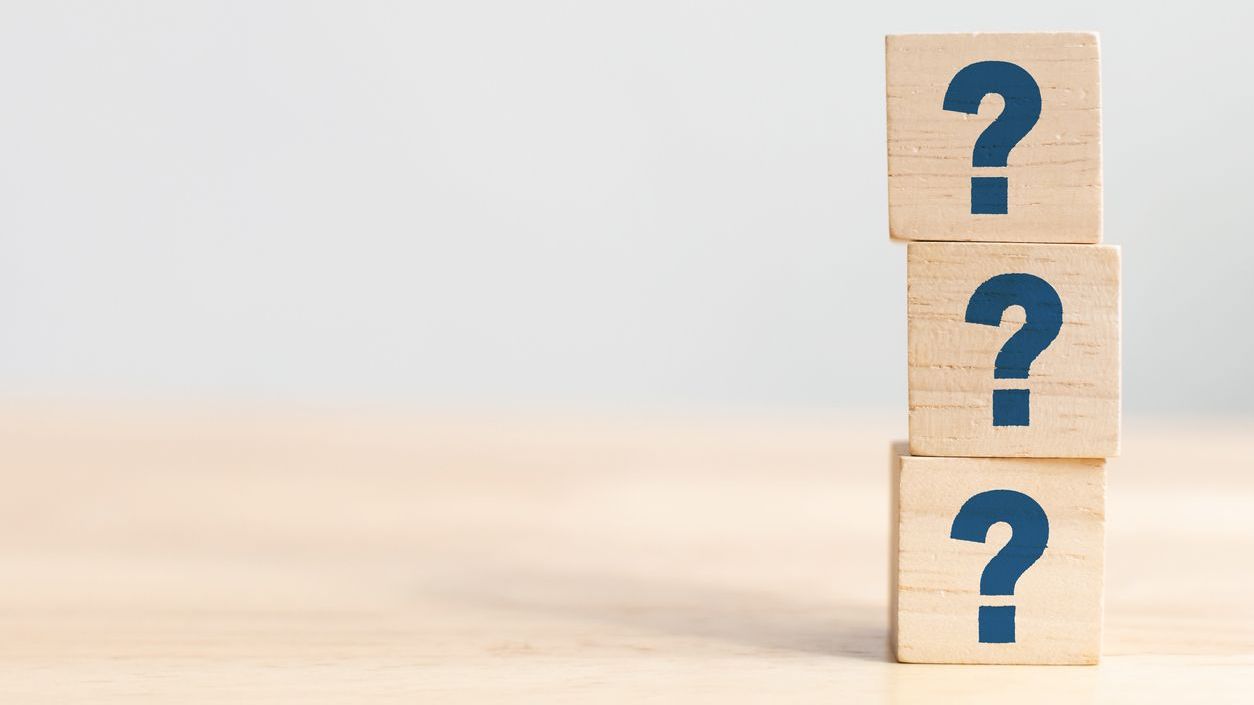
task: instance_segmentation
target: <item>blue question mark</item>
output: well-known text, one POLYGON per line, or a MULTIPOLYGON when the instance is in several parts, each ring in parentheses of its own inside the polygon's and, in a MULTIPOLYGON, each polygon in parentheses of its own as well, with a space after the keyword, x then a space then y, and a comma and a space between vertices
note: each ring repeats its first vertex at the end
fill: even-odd
MULTIPOLYGON (((1002 522, 1009 524, 1012 531, 1011 539, 987 564, 981 576, 980 595, 1013 595, 1017 581, 1041 556, 1046 548, 1049 534, 1049 521, 1042 507, 1028 495, 1009 489, 996 489, 977 494, 965 502, 953 521, 950 538, 980 543, 986 542, 988 529, 994 524, 1002 522)), ((1012 643, 1016 642, 1015 625, 1015 606, 982 606, 978 610, 978 639, 980 643, 1012 643)))
MULTIPOLYGON (((1043 279, 1027 273, 1008 273, 995 276, 982 283, 969 298, 965 314, 965 322, 1000 327, 1003 311, 1016 304, 1025 310, 1025 323, 1000 349, 994 364, 994 379, 1028 379, 1030 365, 1056 338, 1062 326, 1062 303, 1055 289, 1043 279)), ((993 426, 1028 426, 1030 422, 1029 389, 994 389, 992 398, 993 426)))
MULTIPOLYGON (((1028 72, 1016 64, 999 61, 982 61, 965 66, 951 79, 943 100, 943 110, 977 115, 980 103, 990 93, 1001 94, 1005 103, 1003 111, 981 134, 974 145, 972 163, 974 167, 1006 167, 1011 149, 1035 126, 1041 113, 1042 101, 1039 86, 1028 72)), ((971 177, 971 214, 1008 214, 1008 177, 971 177)))

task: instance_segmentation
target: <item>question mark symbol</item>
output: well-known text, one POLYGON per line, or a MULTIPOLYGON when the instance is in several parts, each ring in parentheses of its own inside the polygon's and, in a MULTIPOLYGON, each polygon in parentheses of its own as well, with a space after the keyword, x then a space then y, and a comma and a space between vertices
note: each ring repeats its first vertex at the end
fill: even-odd
MULTIPOLYGON (((969 298, 965 314, 966 322, 998 327, 1006 308, 1017 305, 1025 310, 1025 323, 1001 348, 995 360, 994 379, 1028 379, 1030 365, 1056 338, 1062 326, 1062 303, 1055 289, 1046 281, 1032 274, 1020 273, 1007 273, 995 276, 982 283, 969 298)), ((1029 389, 994 389, 992 398, 993 426, 1029 426, 1029 389)))
MULTIPOLYGON (((965 66, 950 81, 943 102, 944 110, 976 115, 983 98, 992 92, 1001 95, 1005 103, 1003 111, 981 134, 974 145, 971 164, 975 167, 1007 167, 1009 153, 1039 120, 1042 103, 1039 86, 1028 72, 1016 64, 1000 61, 982 61, 965 66)), ((1008 214, 1008 177, 971 177, 971 214, 1008 214)))
MULTIPOLYGON (((986 542, 988 529, 994 524, 1002 522, 1009 524, 1012 531, 1010 540, 987 564, 981 576, 980 595, 1013 595, 1017 581, 1027 569, 1039 559, 1047 546, 1049 531, 1048 519, 1042 507, 1028 495, 1012 490, 999 489, 982 492, 965 501, 952 523, 950 538, 980 543, 986 542)), ((1015 606, 982 606, 978 613, 978 635, 980 643, 1015 643, 1015 606)))

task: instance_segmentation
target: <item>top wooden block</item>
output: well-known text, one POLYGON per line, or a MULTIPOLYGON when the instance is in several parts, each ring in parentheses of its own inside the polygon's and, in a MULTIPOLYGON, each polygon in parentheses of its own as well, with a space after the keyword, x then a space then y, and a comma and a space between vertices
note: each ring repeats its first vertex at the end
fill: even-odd
POLYGON ((963 34, 886 36, 889 212, 890 236, 907 240, 1067 243, 1098 243, 1101 238, 1101 198, 1099 52, 1096 33, 1035 33, 1027 34, 963 34))

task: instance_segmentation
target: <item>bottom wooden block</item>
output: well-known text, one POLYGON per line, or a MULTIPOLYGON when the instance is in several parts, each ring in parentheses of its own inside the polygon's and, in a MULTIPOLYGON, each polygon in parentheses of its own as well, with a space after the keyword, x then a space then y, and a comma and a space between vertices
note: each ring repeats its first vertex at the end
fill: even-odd
POLYGON ((1105 460, 1097 459, 1023 459, 916 457, 905 455, 897 457, 894 609, 893 635, 898 661, 922 663, 1047 664, 1095 664, 1100 656, 1104 549, 1105 460))

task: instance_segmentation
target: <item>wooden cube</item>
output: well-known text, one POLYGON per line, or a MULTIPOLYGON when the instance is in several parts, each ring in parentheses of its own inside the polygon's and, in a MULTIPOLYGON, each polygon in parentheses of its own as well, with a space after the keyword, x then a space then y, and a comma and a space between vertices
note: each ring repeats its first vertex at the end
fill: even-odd
POLYGON ((1120 409, 1120 261, 1117 246, 1085 245, 912 242, 908 246, 908 325, 909 447, 912 455, 995 457, 1110 457, 1118 454, 1120 409))
POLYGON ((1105 460, 1094 459, 927 458, 900 456, 897 496, 895 616, 893 637, 898 661, 921 663, 1055 664, 1095 664, 1100 656, 1103 583, 1105 460))
POLYGON ((1097 34, 1088 33, 896 35, 886 37, 889 211, 890 236, 910 240, 1095 243, 1101 238, 1101 202, 1099 52, 1097 34))

